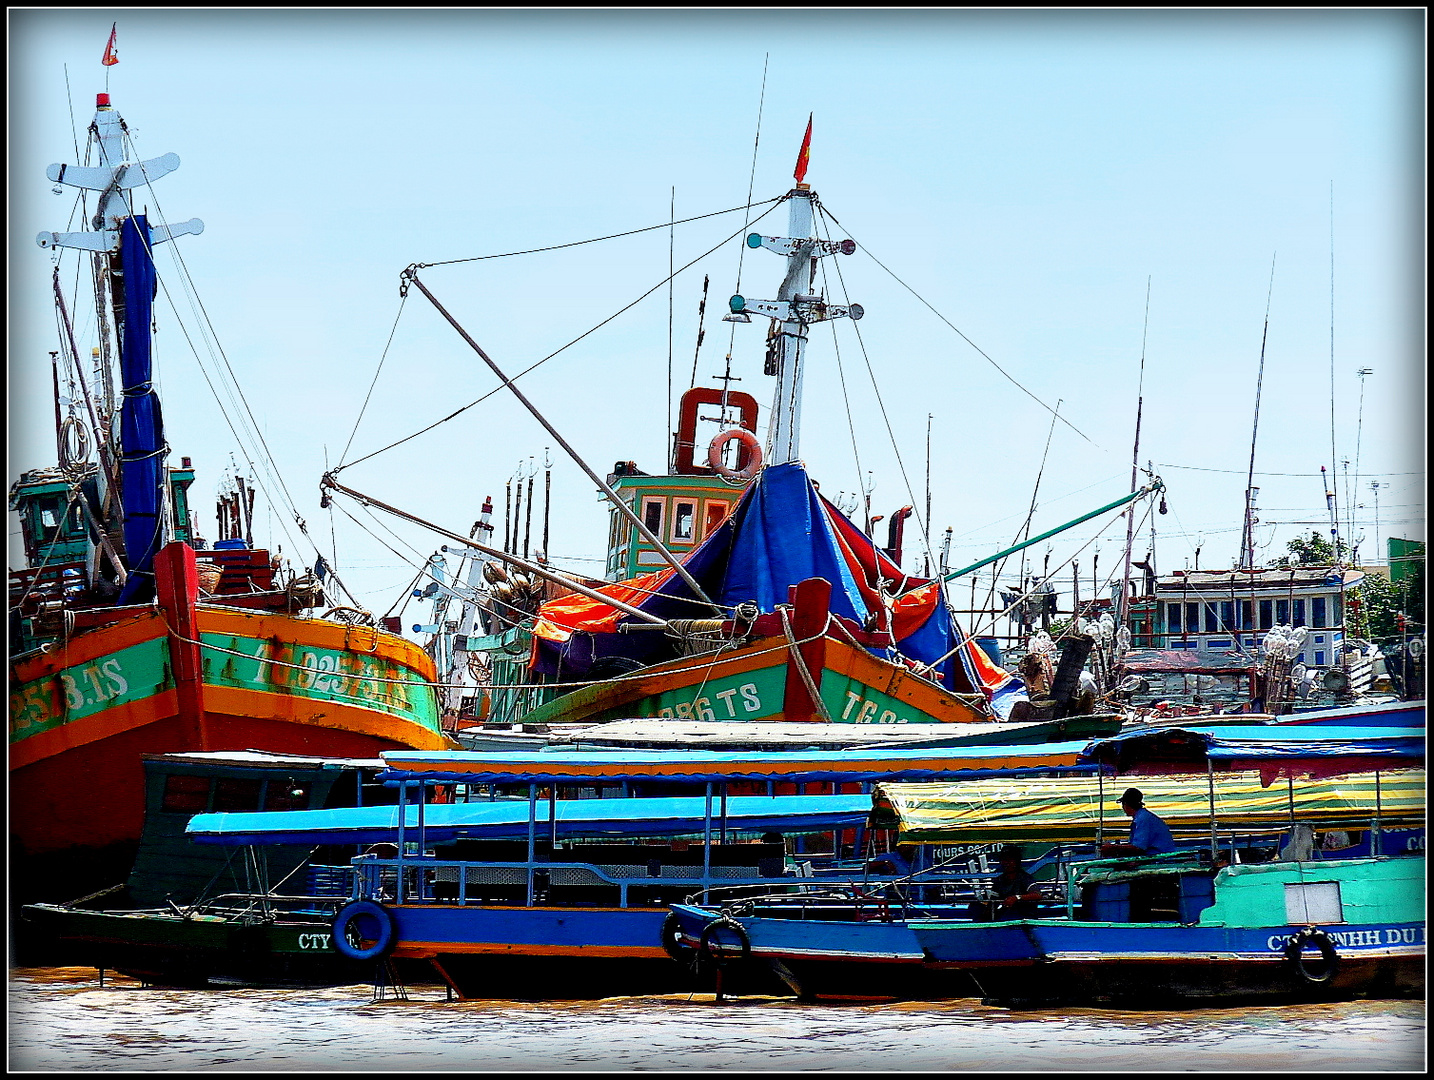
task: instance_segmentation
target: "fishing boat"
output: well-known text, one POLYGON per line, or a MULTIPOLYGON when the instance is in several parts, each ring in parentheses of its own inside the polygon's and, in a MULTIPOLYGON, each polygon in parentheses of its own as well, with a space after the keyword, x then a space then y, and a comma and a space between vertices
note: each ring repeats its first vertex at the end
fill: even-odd
POLYGON ((180 164, 174 153, 139 162, 108 94, 100 94, 91 131, 88 163, 51 165, 49 180, 98 197, 85 211, 90 232, 42 232, 37 243, 56 258, 53 278, 61 339, 56 356, 58 467, 25 472, 10 488, 10 505, 19 515, 28 564, 10 577, 10 654, 9 808, 12 886, 21 899, 65 899, 123 877, 140 837, 144 802, 142 755, 168 752, 260 749, 293 754, 365 757, 387 748, 437 748, 454 745, 440 729, 432 661, 417 645, 379 626, 368 612, 333 605, 325 593, 324 566, 298 573, 252 540, 253 489, 240 486, 212 546, 200 540, 187 495, 194 476, 189 457, 170 467, 151 357, 151 331, 158 280, 154 248, 202 230, 201 221, 164 225, 135 210, 138 196, 180 164), (89 264, 77 278, 94 283, 96 345, 83 362, 60 265, 67 255, 89 264), (58 395, 60 356, 76 391, 63 406, 58 395))
POLYGON ((196 845, 184 833, 193 814, 220 811, 290 812, 393 800, 394 793, 374 780, 385 764, 379 759, 321 759, 248 751, 153 755, 144 757, 146 784, 145 823, 138 854, 126 878, 110 888, 62 904, 40 903, 22 906, 14 943, 19 955, 118 972, 154 985, 201 987, 219 985, 278 986, 348 984, 372 979, 375 966, 346 958, 331 947, 331 922, 351 891, 351 850, 334 852, 299 844, 242 849, 196 845))
MULTIPOLYGON (((873 783, 885 777, 978 777, 1015 770, 1037 775, 1073 766, 1084 742, 1038 746, 924 750, 732 752, 696 751, 387 752, 385 778, 399 789, 398 806, 266 814, 204 814, 191 819, 187 833, 200 844, 390 844, 391 858, 369 853, 354 859, 355 892, 333 922, 334 947, 353 958, 425 960, 460 997, 573 998, 695 989, 694 955, 672 939, 669 905, 720 886, 801 890, 871 873, 842 863, 861 851, 873 783), (456 801, 441 803, 415 796, 423 790, 446 789, 456 801)), ((747 979, 747 986, 778 992, 774 978, 759 971, 747 979)))
MULTIPOLYGON (((438 618, 431 624, 445 656, 481 653, 492 679, 466 696, 489 717, 536 726, 641 719, 705 722, 808 722, 869 725, 980 723, 1018 719, 1027 697, 1021 678, 1004 668, 958 625, 943 589, 944 580, 975 568, 918 577, 902 569, 901 527, 912 508, 896 512, 884 547, 821 493, 800 457, 802 372, 809 331, 820 323, 863 317, 860 304, 833 302, 814 291, 814 263, 855 253, 854 241, 819 239, 817 194, 806 181, 803 155, 792 188, 777 200, 789 208, 786 235, 747 234, 746 247, 780 257, 782 274, 773 300, 731 296, 728 321, 770 320, 764 371, 776 381, 765 441, 758 439, 756 399, 728 388, 694 387, 683 396, 665 473, 653 476, 624 461, 603 477, 590 467, 445 307, 414 265, 404 272, 402 290, 422 293, 586 473, 611 504, 606 583, 557 571, 512 550, 518 527, 506 528, 504 549, 443 529, 470 568, 436 582, 465 603, 459 630, 444 631, 438 618), (455 584, 480 564, 490 588, 476 603, 494 616, 482 636, 467 628, 476 593, 455 584), (524 703, 521 717, 501 703, 520 688, 524 703), (699 430, 699 421, 717 423, 709 442, 699 430)), ((1005 556, 1102 513, 1120 510, 1162 489, 1158 479, 1117 501, 1000 553, 1005 556)), ((426 525, 421 519, 338 481, 336 468, 323 477, 324 490, 426 525)))
POLYGON ((896 897, 870 889, 863 897, 740 897, 724 903, 673 906, 682 940, 771 968, 796 994, 813 1000, 982 997, 999 1004, 1203 1002, 1260 997, 1290 1000, 1414 994, 1423 990, 1423 738, 1367 730, 1322 738, 1309 731, 1286 741, 1261 728, 1254 736, 1215 728, 1208 732, 1145 731, 1096 742, 1081 760, 1104 767, 1095 774, 1060 778, 879 785, 875 797, 881 816, 899 828, 900 847, 916 866, 896 897), (1024 843, 1040 896, 1020 918, 1004 919, 982 910, 979 881, 943 900, 970 902, 960 915, 935 910, 920 871, 929 865, 965 861, 978 844, 1024 843), (1101 858, 1101 845, 1115 832, 1104 807, 1114 796, 1114 769, 1141 774, 1141 789, 1178 838, 1170 855, 1101 858))

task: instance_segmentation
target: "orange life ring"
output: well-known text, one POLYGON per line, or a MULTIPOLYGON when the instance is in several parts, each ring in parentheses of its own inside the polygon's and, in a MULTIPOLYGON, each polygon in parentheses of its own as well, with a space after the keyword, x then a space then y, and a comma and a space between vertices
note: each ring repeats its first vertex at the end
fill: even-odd
POLYGON ((761 467, 763 458, 761 444, 753 433, 745 429, 737 428, 721 432, 713 438, 708 449, 708 465, 719 475, 732 480, 747 480, 752 478, 761 467), (747 465, 739 470, 726 467, 723 463, 722 456, 726 444, 734 439, 738 441, 747 449, 747 465))

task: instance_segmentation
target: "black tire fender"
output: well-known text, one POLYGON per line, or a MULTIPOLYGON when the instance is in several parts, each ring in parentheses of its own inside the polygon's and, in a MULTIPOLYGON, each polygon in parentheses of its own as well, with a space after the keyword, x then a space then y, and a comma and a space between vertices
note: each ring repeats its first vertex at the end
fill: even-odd
POLYGON ((665 919, 661 927, 660 936, 662 947, 669 957, 684 964, 690 962, 694 957, 694 951, 692 947, 682 944, 679 939, 680 933, 680 920, 675 912, 670 912, 665 919))
POLYGON ((1339 965, 1340 959, 1334 943, 1327 933, 1315 927, 1306 927, 1293 935, 1283 950, 1284 957, 1302 981, 1314 985, 1324 984, 1332 978, 1339 965), (1314 945, 1319 949, 1322 963, 1318 970, 1313 971, 1306 965, 1303 954, 1306 945, 1314 945))
POLYGON ((718 918, 707 924, 701 932, 696 950, 699 958, 710 961, 713 966, 720 969, 727 966, 731 958, 725 951, 713 948, 713 939, 718 931, 729 931, 734 933, 741 948, 739 961, 745 961, 750 957, 751 947, 747 933, 740 923, 726 916, 718 918))
POLYGON ((344 905, 337 913, 332 923, 333 947, 342 955, 355 960, 368 960, 387 956, 395 944, 395 927, 392 915, 383 905, 371 900, 357 900, 344 905))

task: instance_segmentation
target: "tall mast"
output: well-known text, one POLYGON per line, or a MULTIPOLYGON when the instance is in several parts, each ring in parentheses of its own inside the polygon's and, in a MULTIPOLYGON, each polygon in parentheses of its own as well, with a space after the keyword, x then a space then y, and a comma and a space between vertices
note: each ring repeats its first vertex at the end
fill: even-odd
POLYGON ((1265 316, 1257 381, 1250 456, 1245 500, 1240 559, 1240 568, 1253 569, 1255 556, 1254 550, 1255 500, 1259 490, 1253 486, 1256 443, 1268 328, 1268 321, 1274 274, 1274 257, 1272 256, 1271 276, 1265 316))
POLYGON ((788 236, 772 237, 754 233, 746 237, 749 248, 764 248, 786 257, 786 271, 774 301, 750 300, 738 294, 729 299, 731 314, 759 313, 775 320, 767 370, 777 377, 770 421, 765 460, 772 465, 798 460, 804 352, 809 324, 839 317, 861 318, 863 311, 860 305, 829 305, 812 290, 816 259, 827 254, 855 252, 855 243, 848 239, 837 243, 819 241, 814 234, 814 211, 818 198, 805 181, 812 127, 810 119, 794 173, 796 185, 786 196, 789 206, 788 236))
POLYGON ((120 483, 125 551, 129 571, 119 604, 143 602, 153 597, 153 557, 163 543, 166 500, 165 445, 158 398, 154 391, 150 331, 157 276, 152 256, 153 246, 180 235, 201 233, 203 226, 197 219, 178 225, 150 227, 146 215, 134 213, 129 192, 177 169, 180 158, 172 153, 140 163, 126 159, 126 126, 111 105, 109 94, 99 94, 91 135, 97 145, 99 166, 91 167, 52 164, 46 171, 51 182, 101 193, 89 232, 41 232, 36 241, 43 249, 68 248, 101 253, 119 347, 123 394, 121 411, 120 483))

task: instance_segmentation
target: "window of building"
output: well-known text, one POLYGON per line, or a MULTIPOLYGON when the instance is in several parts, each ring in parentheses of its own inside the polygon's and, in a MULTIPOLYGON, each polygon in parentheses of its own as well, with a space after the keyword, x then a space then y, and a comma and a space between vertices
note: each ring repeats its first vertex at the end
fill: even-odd
POLYGON ((1342 599, 1337 596, 1333 598, 1333 619, 1331 625, 1335 627, 1339 627, 1343 625, 1343 608, 1342 599))
POLYGON ((691 543, 694 538, 696 503, 689 501, 677 501, 674 505, 674 517, 672 538, 674 542, 683 543, 691 543))
POLYGON ((1259 629, 1264 630, 1268 630, 1274 625, 1273 618, 1273 602, 1270 600, 1261 600, 1259 603, 1259 629))
POLYGON ((1185 619, 1187 632, 1196 633, 1200 632, 1200 615, 1201 605, 1197 603, 1186 603, 1185 608, 1185 619))
POLYGON ((1247 630, 1254 628, 1253 611, 1253 605, 1252 601, 1246 600, 1239 601, 1240 611, 1240 629, 1247 630))
POLYGON ((1325 666, 1325 651, 1316 650, 1314 653, 1314 662, 1316 666, 1325 666))
POLYGON ((172 774, 166 777, 161 806, 163 811, 189 814, 206 812, 209 807, 210 778, 186 774, 172 774))
POLYGON ((1304 599, 1296 599, 1292 601, 1293 621, 1293 625, 1297 627, 1301 627, 1306 625, 1305 614, 1305 603, 1304 599))
POLYGON ((1287 599, 1275 600, 1275 615, 1276 623, 1280 625, 1289 625, 1289 611, 1290 605, 1287 599))
POLYGON ((1222 631, 1223 627, 1220 622, 1218 613, 1214 604, 1206 604, 1204 607, 1204 622, 1205 632, 1210 633, 1216 633, 1222 631))
POLYGON ((1233 601, 1223 601, 1219 604, 1221 624, 1219 629, 1223 632, 1230 632, 1238 629, 1235 617, 1235 605, 1233 601))
POLYGON ((1169 603, 1167 606, 1167 632, 1180 632, 1182 628, 1182 606, 1178 603, 1169 603))
POLYGON ((1327 621, 1327 601, 1325 597, 1314 597, 1311 602, 1311 622, 1316 627, 1325 627, 1329 625, 1327 621))

